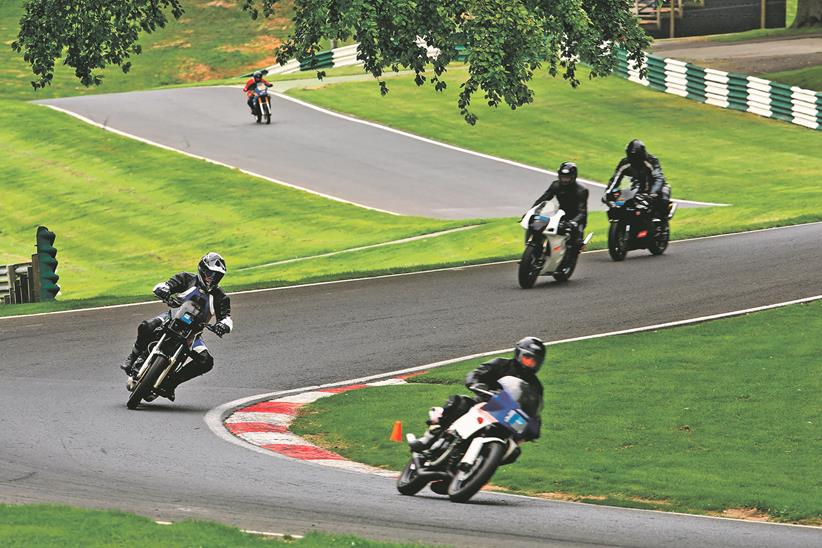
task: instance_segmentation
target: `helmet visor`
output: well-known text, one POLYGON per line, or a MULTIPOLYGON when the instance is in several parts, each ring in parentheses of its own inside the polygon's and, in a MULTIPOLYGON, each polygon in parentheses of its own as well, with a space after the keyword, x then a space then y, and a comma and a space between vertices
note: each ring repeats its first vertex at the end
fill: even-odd
POLYGON ((523 353, 520 357, 520 364, 525 367, 533 369, 537 366, 537 359, 534 355, 523 353))

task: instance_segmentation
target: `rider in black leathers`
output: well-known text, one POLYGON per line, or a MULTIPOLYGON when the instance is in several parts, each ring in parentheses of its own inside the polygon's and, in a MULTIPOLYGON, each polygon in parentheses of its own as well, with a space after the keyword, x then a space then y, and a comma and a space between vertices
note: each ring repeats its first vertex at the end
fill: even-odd
POLYGON ((571 228, 570 233, 571 237, 570 246, 577 247, 581 244, 585 226, 587 225, 587 211, 588 189, 577 182, 577 165, 572 162, 563 162, 558 169, 558 179, 553 181, 546 191, 535 201, 533 205, 556 198, 560 207, 565 213, 571 228))
POLYGON ((632 187, 650 196, 654 215, 662 222, 662 226, 667 226, 671 191, 670 187, 666 182, 659 160, 653 155, 648 153, 642 140, 633 139, 626 147, 626 156, 619 163, 607 186, 603 202, 607 202, 611 193, 619 188, 622 179, 626 176, 630 177, 632 181, 632 187))
MULTIPOLYGON (((536 375, 544 361, 546 352, 544 343, 536 337, 525 337, 516 344, 514 358, 497 358, 482 364, 466 376, 465 385, 471 390, 497 391, 501 389, 499 379, 508 376, 518 377, 527 383, 527 390, 520 398, 519 402, 523 409, 531 418, 523 440, 527 441, 539 438, 541 425, 541 413, 543 405, 543 387, 536 375)), ((410 445, 411 449, 417 452, 427 449, 442 431, 477 404, 488 400, 489 396, 478 391, 475 397, 456 395, 449 398, 438 418, 428 420, 429 429, 422 437, 413 441, 410 445)))
MULTIPOLYGON (((174 295, 184 296, 197 288, 208 295, 211 308, 210 312, 218 319, 213 331, 220 336, 232 331, 233 326, 231 315, 230 299, 218 285, 226 271, 225 261, 219 254, 212 252, 205 254, 198 265, 197 275, 187 272, 181 272, 173 276, 167 281, 156 285, 153 291, 155 295, 163 301, 167 301, 174 295)), ((173 401, 175 397, 174 391, 178 385, 210 371, 213 367, 214 360, 199 334, 191 347, 195 357, 180 370, 178 374, 171 377, 164 383, 164 387, 168 387, 161 395, 173 401)), ((171 313, 168 311, 150 320, 145 320, 139 324, 137 338, 132 350, 120 367, 130 378, 135 375, 142 364, 143 355, 148 349, 149 344, 158 338, 158 330, 171 313)))

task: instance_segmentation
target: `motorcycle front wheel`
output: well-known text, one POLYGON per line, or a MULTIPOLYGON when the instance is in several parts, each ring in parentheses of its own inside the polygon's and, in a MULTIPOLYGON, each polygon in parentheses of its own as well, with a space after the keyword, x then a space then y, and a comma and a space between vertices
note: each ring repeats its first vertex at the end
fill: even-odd
POLYGON ((459 470, 448 487, 448 498, 453 502, 466 502, 490 480, 498 467, 505 452, 505 444, 496 441, 484 444, 476 460, 469 470, 459 470))
POLYGON ((270 126, 271 120, 271 115, 270 100, 267 100, 265 104, 265 123, 270 126))
POLYGON ((167 365, 166 358, 160 355, 155 355, 152 359, 152 363, 150 363, 145 373, 137 382, 127 402, 128 409, 132 410, 136 409, 144 398, 149 394, 160 375, 167 365))
POLYGON ((518 280, 519 284, 522 289, 531 289, 539 275, 540 269, 537 265, 540 255, 539 250, 532 244, 528 244, 523 254, 519 264, 518 275, 518 280))
POLYGON ((608 237, 608 248, 610 257, 616 262, 624 260, 627 254, 627 238, 624 222, 612 222, 610 225, 608 237))
POLYGON ((397 483, 397 490, 404 495, 414 495, 420 491, 428 482, 419 476, 419 471, 412 457, 398 478, 397 483))

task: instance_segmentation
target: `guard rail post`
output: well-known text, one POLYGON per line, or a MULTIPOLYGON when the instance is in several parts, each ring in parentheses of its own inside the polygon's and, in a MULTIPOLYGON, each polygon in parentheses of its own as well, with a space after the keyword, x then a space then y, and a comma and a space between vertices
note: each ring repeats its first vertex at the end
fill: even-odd
POLYGON ((10 289, 11 289, 9 277, 8 272, 9 272, 8 267, 4 265, 0 265, 0 301, 3 304, 11 304, 10 289))

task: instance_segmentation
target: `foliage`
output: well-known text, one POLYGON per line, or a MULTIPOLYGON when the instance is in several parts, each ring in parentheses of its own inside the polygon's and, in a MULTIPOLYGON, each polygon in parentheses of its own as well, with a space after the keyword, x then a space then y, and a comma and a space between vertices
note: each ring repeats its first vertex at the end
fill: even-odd
MULTIPOLYGON (((445 69, 457 56, 462 46, 467 47, 470 69, 457 100, 461 113, 470 124, 477 118, 469 109, 473 95, 481 91, 491 107, 505 103, 513 109, 534 101, 529 83, 535 71, 545 62, 551 75, 561 74, 573 86, 578 86, 577 67, 580 61, 592 67, 590 77, 607 75, 615 65, 614 43, 628 48, 631 58, 638 59, 650 41, 630 12, 628 0, 446 0, 299 0, 296 4, 295 33, 277 52, 279 62, 310 56, 323 48, 325 37, 343 41, 354 38, 361 43, 360 55, 366 70, 379 79, 385 70, 413 69, 418 86, 429 80, 437 91, 445 88, 445 69), (427 47, 435 48, 440 52, 429 59, 427 47)), ((37 77, 35 88, 46 86, 53 80, 55 60, 66 54, 65 63, 75 69, 75 75, 85 86, 100 84, 100 76, 93 72, 108 65, 119 65, 125 73, 131 68, 130 56, 141 52, 138 36, 166 26, 170 16, 179 19, 183 13, 182 0, 126 0, 118 2, 99 0, 60 1, 56 0, 27 0, 17 39, 11 47, 22 54, 37 77)), ((254 18, 272 15, 279 0, 243 0, 241 6, 254 18)), ((383 94, 389 90, 384 80, 379 81, 383 94)))

